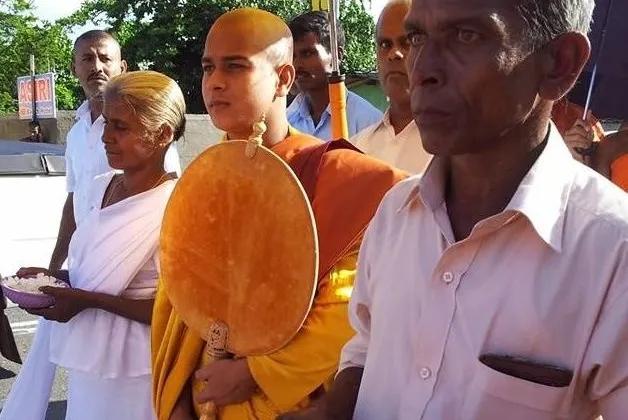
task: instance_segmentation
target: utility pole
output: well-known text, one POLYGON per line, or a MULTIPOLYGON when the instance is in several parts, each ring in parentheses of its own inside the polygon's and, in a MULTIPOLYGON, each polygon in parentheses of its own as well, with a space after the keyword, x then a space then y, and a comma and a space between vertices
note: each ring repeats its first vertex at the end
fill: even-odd
POLYGON ((32 83, 32 121, 33 125, 38 124, 37 111, 36 103, 37 101, 36 79, 35 76, 35 57, 32 53, 30 56, 31 85, 32 83))

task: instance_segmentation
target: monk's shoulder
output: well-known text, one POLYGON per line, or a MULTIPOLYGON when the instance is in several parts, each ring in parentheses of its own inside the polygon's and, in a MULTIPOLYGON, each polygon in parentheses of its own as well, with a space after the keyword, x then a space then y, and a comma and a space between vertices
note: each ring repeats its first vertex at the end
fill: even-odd
POLYGON ((396 168, 385 162, 353 149, 342 148, 329 151, 324 155, 322 162, 322 170, 332 170, 338 173, 338 176, 344 176, 352 178, 369 177, 382 177, 392 179, 395 183, 407 178, 409 174, 401 170, 396 168))

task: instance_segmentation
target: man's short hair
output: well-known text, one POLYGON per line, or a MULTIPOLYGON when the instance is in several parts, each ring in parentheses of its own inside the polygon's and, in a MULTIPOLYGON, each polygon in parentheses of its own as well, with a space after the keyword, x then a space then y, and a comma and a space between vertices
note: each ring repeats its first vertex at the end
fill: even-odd
POLYGON ((524 38, 530 42, 532 48, 538 48, 544 45, 563 34, 570 32, 579 32, 585 34, 589 32, 594 8, 595 4, 595 0, 518 0, 517 8, 521 16, 525 20, 524 38))
MULTIPOLYGON (((304 38, 308 33, 312 33, 316 35, 320 43, 326 48, 328 52, 331 50, 330 39, 330 26, 329 13, 322 11, 312 11, 298 16, 292 19, 288 25, 292 33, 294 41, 297 42, 304 38)), ((339 48, 344 48, 345 42, 345 38, 344 31, 339 21, 337 27, 337 43, 339 48)))
POLYGON ((116 38, 110 33, 104 30, 91 30, 84 33, 78 37, 75 41, 73 46, 73 50, 76 50, 77 46, 84 41, 91 41, 112 40, 117 44, 116 38))

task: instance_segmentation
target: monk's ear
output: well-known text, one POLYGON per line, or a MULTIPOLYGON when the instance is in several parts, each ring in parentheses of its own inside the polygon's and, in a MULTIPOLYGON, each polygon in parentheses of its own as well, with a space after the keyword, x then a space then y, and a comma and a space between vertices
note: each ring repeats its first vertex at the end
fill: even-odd
POLYGON ((288 64, 284 64, 277 68, 278 82, 277 88, 275 94, 276 97, 286 97, 288 94, 295 80, 295 69, 292 65, 288 64))
POLYGON ((578 33, 572 32, 564 34, 550 42, 539 52, 541 55, 542 76, 539 87, 539 94, 543 99, 555 101, 563 97, 573 87, 579 76, 589 57, 591 47, 588 39, 585 35, 578 33))

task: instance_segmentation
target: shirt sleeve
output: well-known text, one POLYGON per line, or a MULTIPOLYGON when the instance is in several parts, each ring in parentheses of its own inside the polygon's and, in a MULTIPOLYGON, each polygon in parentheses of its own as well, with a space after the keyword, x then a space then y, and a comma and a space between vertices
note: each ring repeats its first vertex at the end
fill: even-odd
POLYGON ((73 151, 73 147, 72 149, 71 144, 68 140, 66 144, 65 159, 66 185, 66 189, 69 194, 75 192, 77 186, 76 183, 76 176, 74 172, 73 163, 73 156, 72 158, 73 151))
POLYGON ((624 420, 628 411, 628 353, 626 346, 628 339, 628 241, 624 246, 624 252, 620 259, 615 276, 614 282, 593 332, 585 360, 585 364, 591 372, 591 376, 588 381, 587 394, 592 401, 596 401, 599 407, 599 411, 605 420, 624 420))
POLYGON ((371 316, 370 311, 371 309, 369 287, 370 270, 369 263, 369 251, 374 223, 372 222, 365 235, 359 254, 355 284, 349 305, 349 320, 350 324, 357 333, 347 342, 342 351, 340 361, 339 371, 352 367, 364 367, 370 339, 371 316))
POLYGON ((349 123, 350 137, 353 136, 366 128, 381 121, 383 114, 382 112, 365 99, 354 93, 348 97, 347 116, 349 123))

